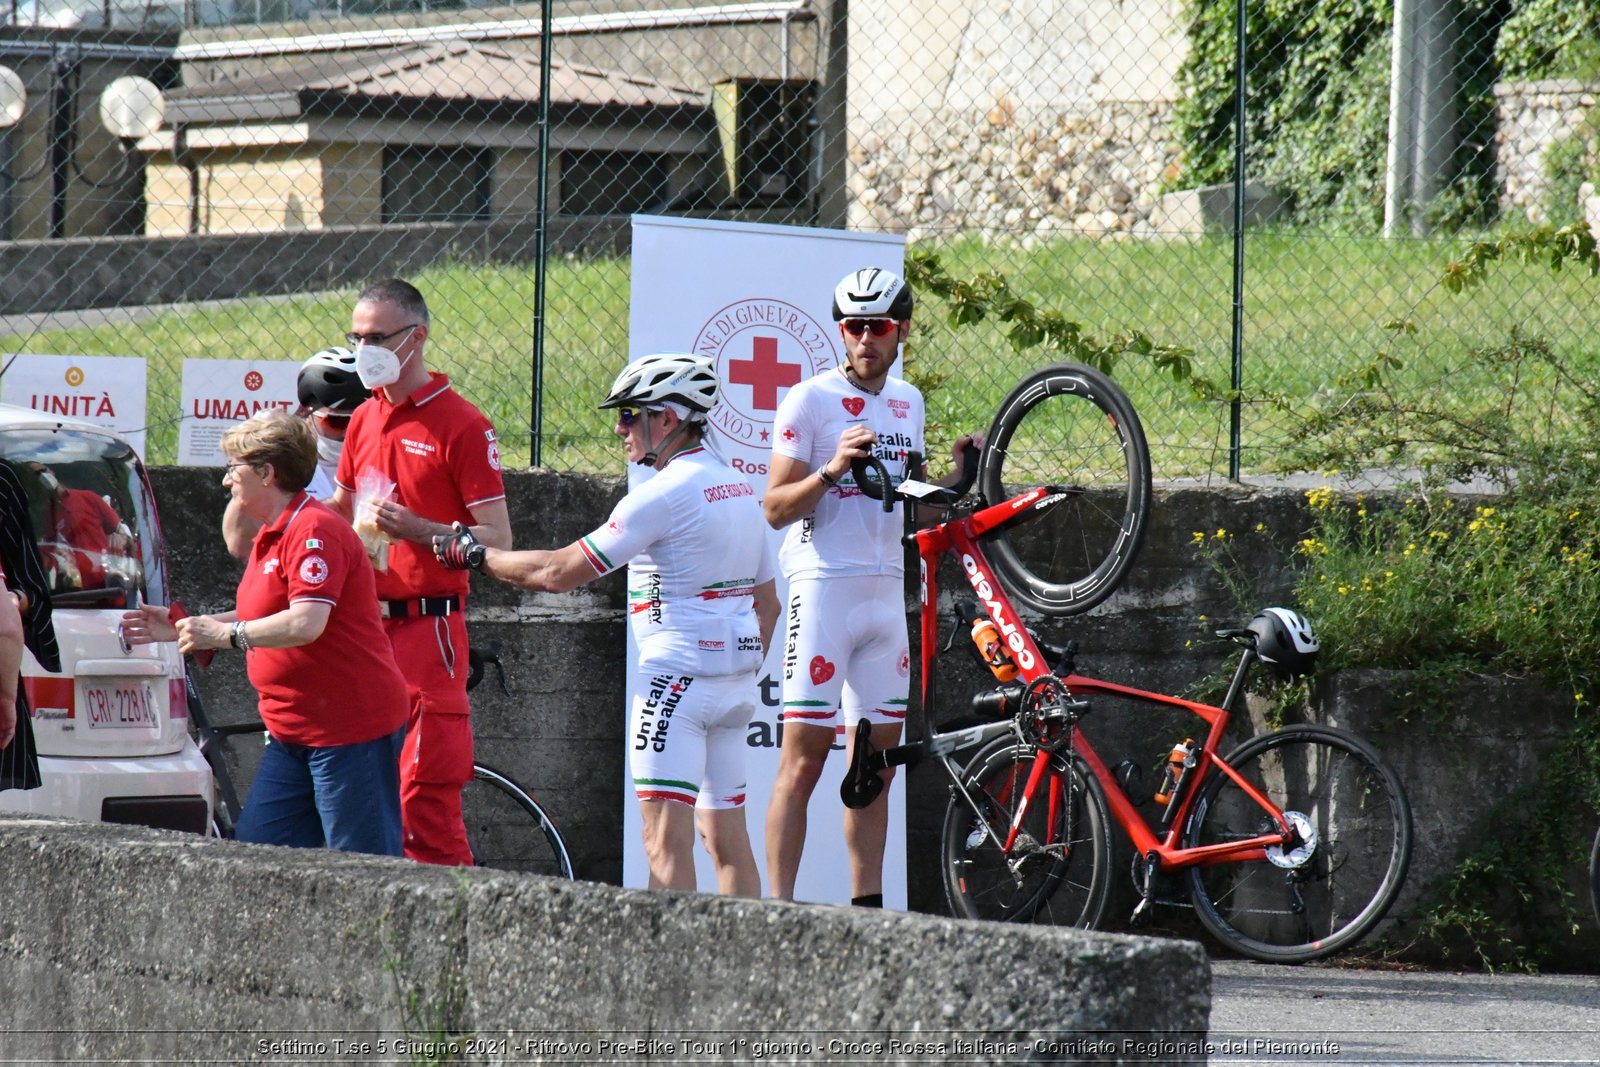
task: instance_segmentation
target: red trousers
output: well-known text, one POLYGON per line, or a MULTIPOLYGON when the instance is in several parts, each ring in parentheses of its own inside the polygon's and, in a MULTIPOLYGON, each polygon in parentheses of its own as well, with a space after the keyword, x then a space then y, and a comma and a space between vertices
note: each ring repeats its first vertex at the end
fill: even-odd
POLYGON ((473 865, 462 815, 461 791, 472 776, 473 740, 466 688, 468 669, 468 645, 464 614, 459 612, 446 616, 386 620, 384 625, 409 691, 410 717, 400 760, 400 788, 404 854, 415 861, 445 865, 473 865))

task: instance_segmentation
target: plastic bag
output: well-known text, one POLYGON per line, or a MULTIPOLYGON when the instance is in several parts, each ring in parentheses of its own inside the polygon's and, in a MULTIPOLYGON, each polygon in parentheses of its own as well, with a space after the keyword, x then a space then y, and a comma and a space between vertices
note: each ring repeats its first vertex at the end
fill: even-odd
POLYGON ((369 466, 358 476, 353 506, 354 529, 360 537, 374 568, 386 572, 391 538, 377 526, 376 513, 378 504, 390 499, 396 487, 396 483, 376 469, 369 466))

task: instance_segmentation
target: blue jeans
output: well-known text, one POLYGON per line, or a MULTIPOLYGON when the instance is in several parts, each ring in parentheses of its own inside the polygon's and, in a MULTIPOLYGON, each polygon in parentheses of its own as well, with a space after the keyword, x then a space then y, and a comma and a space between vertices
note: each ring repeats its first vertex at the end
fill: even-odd
POLYGON ((236 838, 241 841, 297 847, 327 847, 335 850, 399 856, 402 852, 399 788, 399 756, 407 729, 404 725, 389 735, 365 743, 314 748, 270 738, 237 827, 236 838))

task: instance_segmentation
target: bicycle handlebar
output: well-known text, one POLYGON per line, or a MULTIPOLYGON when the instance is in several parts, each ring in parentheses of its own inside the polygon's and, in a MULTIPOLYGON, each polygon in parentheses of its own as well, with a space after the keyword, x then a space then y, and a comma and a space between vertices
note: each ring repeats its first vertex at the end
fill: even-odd
MULTIPOLYGON (((902 495, 894 484, 885 463, 876 456, 868 455, 852 460, 851 471, 856 485, 864 495, 873 500, 882 501, 884 512, 892 511, 895 497, 902 495)), ((922 502, 935 504, 952 504, 968 493, 977 478, 980 450, 969 441, 962 449, 962 476, 954 486, 940 487, 939 492, 919 497, 922 502)), ((908 453, 908 471, 921 468, 921 456, 917 453, 908 453)))

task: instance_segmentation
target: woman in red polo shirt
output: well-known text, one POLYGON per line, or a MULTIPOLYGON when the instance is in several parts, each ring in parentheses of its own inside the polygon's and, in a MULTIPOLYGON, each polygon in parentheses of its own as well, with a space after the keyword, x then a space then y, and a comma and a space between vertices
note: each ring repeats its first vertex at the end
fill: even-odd
POLYGON ((261 524, 237 591, 235 612, 171 620, 166 608, 148 605, 124 616, 129 641, 177 640, 183 653, 232 647, 243 651, 270 739, 236 830, 240 841, 400 855, 399 757, 409 713, 405 685, 381 627, 373 575, 362 544, 349 523, 304 492, 316 468, 316 439, 308 423, 277 410, 243 421, 223 435, 222 448, 228 459, 224 480, 241 512, 261 524))

